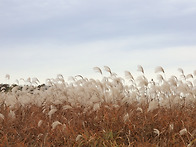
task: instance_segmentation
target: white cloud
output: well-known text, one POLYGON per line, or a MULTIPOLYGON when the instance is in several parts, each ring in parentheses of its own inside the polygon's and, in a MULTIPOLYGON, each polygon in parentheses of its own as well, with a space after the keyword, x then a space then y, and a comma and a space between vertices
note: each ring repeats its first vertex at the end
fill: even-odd
POLYGON ((2 58, 5 62, 1 67, 2 71, 4 71, 3 76, 7 73, 11 75, 12 79, 19 79, 22 77, 26 78, 31 77, 36 77, 43 82, 47 78, 54 78, 58 74, 63 74, 66 78, 79 74, 89 77, 91 77, 95 75, 92 68, 96 66, 102 67, 106 65, 112 68, 113 71, 122 76, 125 70, 129 70, 135 74, 137 74, 136 69, 137 65, 139 64, 143 66, 146 73, 150 78, 154 72, 154 68, 158 66, 162 66, 169 75, 176 71, 180 67, 184 69, 188 72, 192 72, 195 66, 196 60, 194 56, 196 52, 196 46, 183 46, 166 47, 162 46, 169 38, 161 36, 153 36, 149 37, 142 36, 144 37, 132 37, 111 39, 105 40, 101 40, 92 42, 73 45, 69 45, 63 44, 62 46, 54 45, 35 45, 25 46, 21 49, 22 48, 16 48, 9 56, 9 49, 5 50, 2 58), (151 44, 152 44, 152 49, 149 45, 147 49, 145 46, 151 44), (153 44, 158 42, 157 48, 153 44), (9 57, 9 60, 6 59, 9 57))

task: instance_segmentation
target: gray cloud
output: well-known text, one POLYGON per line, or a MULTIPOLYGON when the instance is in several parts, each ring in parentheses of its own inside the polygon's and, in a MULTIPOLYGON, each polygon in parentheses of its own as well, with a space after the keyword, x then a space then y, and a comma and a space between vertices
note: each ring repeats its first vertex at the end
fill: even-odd
POLYGON ((129 36, 150 34, 173 33, 182 35, 191 34, 195 29, 196 21, 192 19, 196 14, 196 4, 193 0, 188 2, 182 1, 177 3, 174 1, 140 1, 142 0, 134 1, 126 1, 128 0, 120 1, 116 0, 112 1, 109 0, 105 1, 94 1, 94 2, 87 0, 82 2, 77 0, 74 2, 57 0, 59 1, 25 1, 21 0, 14 3, 10 3, 4 4, 3 9, 1 9, 2 14, 8 14, 0 17, 3 23, 1 23, 1 37, 2 42, 9 40, 17 42, 21 42, 25 41, 35 43, 31 40, 44 41, 59 41, 70 42, 102 39, 107 38, 123 36, 129 36))
MULTIPOLYGON (((193 57, 188 55, 181 59, 178 54, 179 47, 185 47, 179 50, 182 56, 188 47, 190 52, 194 52, 190 47, 194 48, 196 40, 196 20, 194 19, 196 15, 196 0, 158 0, 160 1, 152 0, 101 0, 97 1, 87 0, 54 0, 36 0, 32 1, 18 0, 9 0, 11 1, 0 0, 0 49, 1 59, 7 62, 0 67, 6 72, 11 73, 18 73, 18 75, 26 75, 39 72, 38 77, 43 70, 46 75, 51 76, 57 73, 77 74, 81 71, 85 74, 89 74, 81 70, 97 66, 110 65, 118 70, 124 69, 126 70, 129 65, 142 64, 154 66, 155 64, 174 65, 178 66, 181 63, 187 64, 195 61, 193 57), (156 54, 157 54, 154 60, 149 57, 156 54), (169 58, 167 64, 164 63, 165 58, 169 58)), ((190 67, 194 65, 190 64, 190 67)))

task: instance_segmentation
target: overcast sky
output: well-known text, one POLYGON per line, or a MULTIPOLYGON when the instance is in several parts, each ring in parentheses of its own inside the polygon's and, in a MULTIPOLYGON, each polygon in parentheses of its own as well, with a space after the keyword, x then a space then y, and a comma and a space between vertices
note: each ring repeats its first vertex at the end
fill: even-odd
POLYGON ((86 77, 92 78, 96 73, 91 69, 96 66, 101 67, 106 65, 119 75, 123 75, 125 70, 135 73, 137 69, 137 65, 142 65, 148 76, 152 74, 156 66, 161 66, 165 69, 166 73, 171 74, 180 67, 189 73, 196 69, 196 0, 54 0, 0 0, 0 56, 1 60, 0 71, 0 83, 6 82, 5 75, 10 73, 11 81, 22 78, 26 79, 29 77, 37 77, 42 83, 48 78, 55 78, 57 74, 61 74, 66 78, 80 74, 86 77))

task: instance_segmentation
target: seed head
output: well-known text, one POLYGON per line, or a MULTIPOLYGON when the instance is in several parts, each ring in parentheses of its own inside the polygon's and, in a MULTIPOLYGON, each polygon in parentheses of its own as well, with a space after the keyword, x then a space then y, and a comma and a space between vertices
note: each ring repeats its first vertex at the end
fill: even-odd
POLYGON ((58 121, 56 121, 52 123, 52 130, 53 130, 59 125, 60 125, 62 124, 58 121))
POLYGON ((155 73, 159 73, 160 72, 165 73, 164 69, 160 66, 159 66, 155 68, 155 73))
POLYGON ((144 70, 142 66, 140 65, 137 66, 137 71, 142 72, 144 75, 144 70))
POLYGON ((187 129, 185 128, 181 130, 180 129, 179 133, 181 136, 186 134, 187 133, 187 129))

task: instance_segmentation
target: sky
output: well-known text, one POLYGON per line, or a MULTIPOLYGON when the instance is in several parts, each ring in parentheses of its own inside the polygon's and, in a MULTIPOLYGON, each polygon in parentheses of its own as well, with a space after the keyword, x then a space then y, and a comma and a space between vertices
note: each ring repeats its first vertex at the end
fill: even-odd
POLYGON ((162 66, 165 70, 166 74, 176 74, 178 68, 184 69, 185 73, 192 73, 196 68, 196 1, 194 0, 98 0, 18 0, 0 0, 0 56, 1 60, 0 71, 0 83, 14 83, 16 79, 24 79, 37 77, 43 84, 47 78, 55 78, 57 74, 61 74, 67 79, 71 76, 80 75, 90 78, 94 78, 99 76, 92 68, 97 66, 103 69, 103 66, 109 66, 112 70, 120 76, 124 77, 124 71, 127 70, 137 77, 137 65, 142 65, 145 71, 145 75, 149 77, 154 74, 154 69, 158 66, 162 66), (6 74, 10 75, 10 80, 5 79, 6 74))

